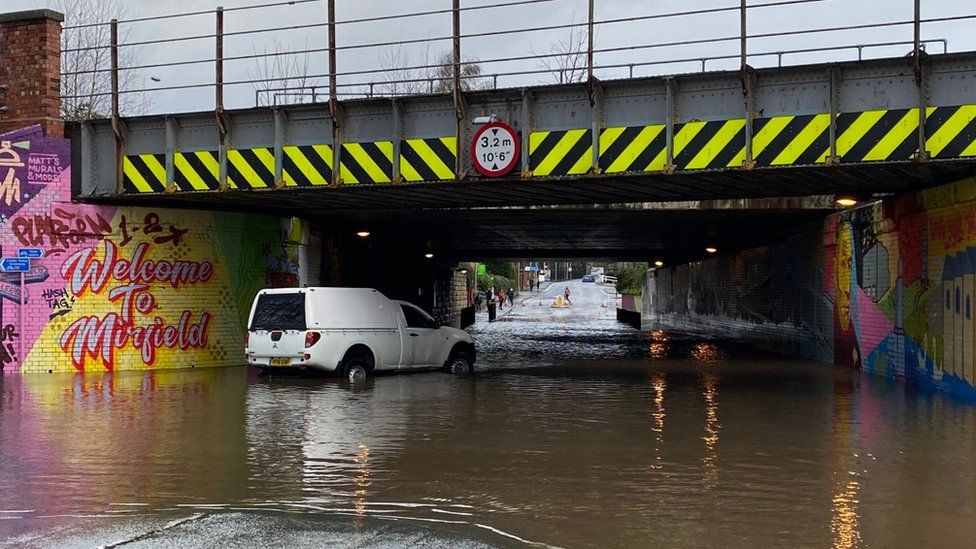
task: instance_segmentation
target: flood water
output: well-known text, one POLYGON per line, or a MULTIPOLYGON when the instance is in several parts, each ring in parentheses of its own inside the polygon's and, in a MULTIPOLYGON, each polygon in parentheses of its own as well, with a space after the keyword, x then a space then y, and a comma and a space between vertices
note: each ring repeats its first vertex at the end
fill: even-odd
POLYGON ((549 307, 558 288, 505 312, 499 321, 473 328, 479 348, 478 374, 466 378, 434 373, 378 377, 354 388, 331 379, 263 378, 243 368, 105 375, 1 377, 0 412, 0 545, 14 547, 95 546, 119 543, 124 547, 331 546, 382 547, 415 546, 448 547, 517 546, 527 543, 569 547, 976 547, 976 405, 817 363, 778 358, 733 343, 665 333, 644 334, 616 324, 608 298, 597 286, 575 283, 572 308, 549 307))

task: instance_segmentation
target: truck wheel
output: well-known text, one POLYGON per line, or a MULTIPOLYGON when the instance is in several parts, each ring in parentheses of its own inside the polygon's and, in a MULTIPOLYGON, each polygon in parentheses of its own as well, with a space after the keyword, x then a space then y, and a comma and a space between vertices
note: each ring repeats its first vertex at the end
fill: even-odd
POLYGON ((470 361, 465 353, 458 353, 449 360, 445 370, 449 373, 457 375, 466 375, 472 373, 472 366, 470 361))
POLYGON ((348 364, 344 364, 341 370, 340 377, 345 380, 351 382, 361 382, 366 379, 368 371, 368 366, 365 360, 361 357, 355 357, 350 360, 348 364))

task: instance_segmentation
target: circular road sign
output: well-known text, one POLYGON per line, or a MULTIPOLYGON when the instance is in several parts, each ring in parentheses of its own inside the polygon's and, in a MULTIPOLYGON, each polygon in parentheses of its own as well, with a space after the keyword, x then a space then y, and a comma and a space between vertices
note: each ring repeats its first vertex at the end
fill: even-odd
POLYGON ((507 174, 514 168, 518 160, 520 151, 519 139, 514 129, 510 126, 501 122, 493 122, 483 126, 475 133, 471 148, 471 152, 473 164, 480 173, 489 177, 499 177, 507 174))

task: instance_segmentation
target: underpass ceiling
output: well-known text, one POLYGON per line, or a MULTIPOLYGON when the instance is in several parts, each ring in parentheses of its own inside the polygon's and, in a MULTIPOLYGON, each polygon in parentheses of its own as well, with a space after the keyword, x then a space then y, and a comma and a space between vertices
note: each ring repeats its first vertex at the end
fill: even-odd
POLYGON ((776 241, 801 226, 819 221, 832 209, 648 210, 614 209, 613 204, 626 203, 848 194, 867 199, 877 194, 901 193, 973 176, 972 162, 930 162, 709 172, 544 180, 469 180, 449 183, 290 188, 259 191, 185 192, 88 198, 88 202, 262 213, 307 218, 348 245, 369 247, 375 250, 415 248, 417 253, 434 250, 440 258, 465 259, 556 257, 574 258, 643 259, 659 258, 674 262, 700 257, 705 246, 714 246, 722 250, 743 249, 776 241), (373 234, 364 243, 356 239, 356 230, 368 230, 373 234))
POLYGON ((418 255, 430 250, 442 258, 457 260, 540 258, 660 259, 672 262, 683 261, 702 256, 707 245, 726 251, 763 245, 783 238, 790 232, 817 223, 833 210, 814 209, 794 210, 660 210, 644 211, 565 208, 554 210, 469 210, 413 212, 352 212, 312 218, 317 226, 338 237, 347 246, 370 247, 373 251, 413 249, 418 255), (355 236, 356 231, 370 231, 370 238, 362 239, 355 236))

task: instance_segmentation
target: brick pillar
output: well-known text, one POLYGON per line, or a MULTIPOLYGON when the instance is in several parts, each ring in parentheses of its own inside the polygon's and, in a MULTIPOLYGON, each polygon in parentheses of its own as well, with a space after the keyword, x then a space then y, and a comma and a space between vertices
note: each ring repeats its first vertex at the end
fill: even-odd
POLYGON ((63 15, 52 10, 41 9, 0 14, 0 133, 36 124, 42 125, 47 136, 64 137, 64 125, 60 115, 60 77, 61 23, 64 19, 63 15))

